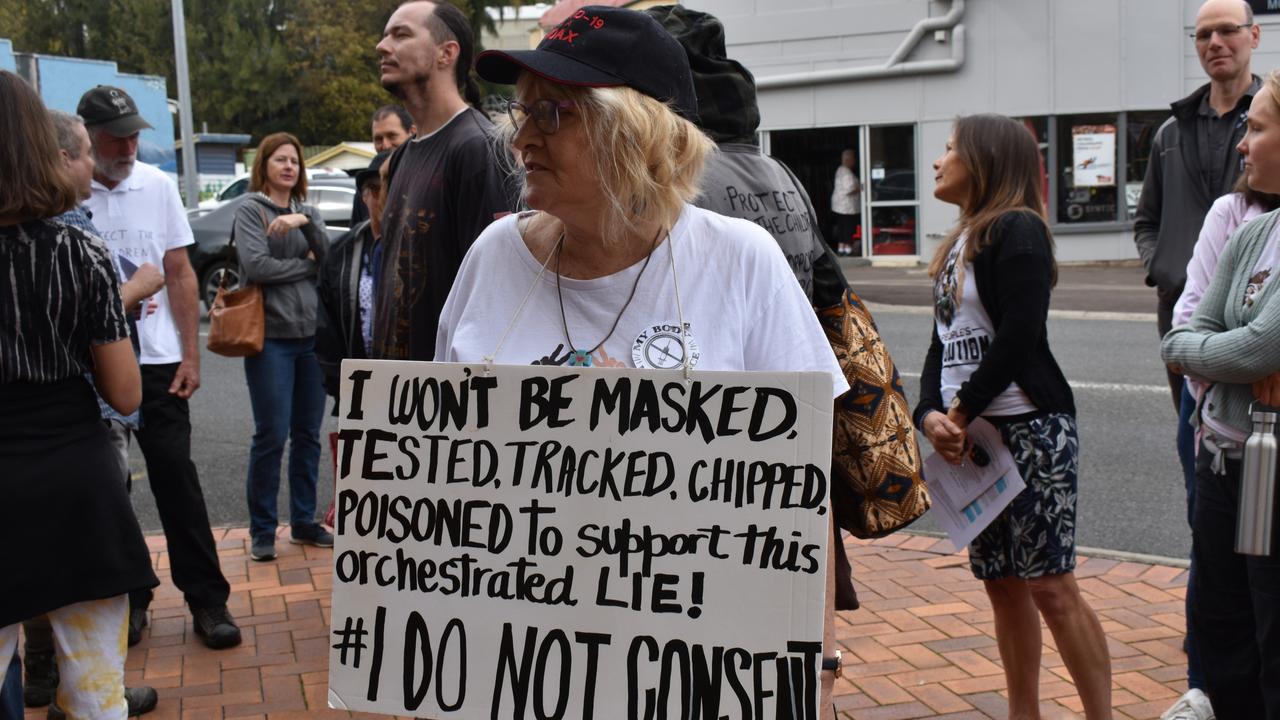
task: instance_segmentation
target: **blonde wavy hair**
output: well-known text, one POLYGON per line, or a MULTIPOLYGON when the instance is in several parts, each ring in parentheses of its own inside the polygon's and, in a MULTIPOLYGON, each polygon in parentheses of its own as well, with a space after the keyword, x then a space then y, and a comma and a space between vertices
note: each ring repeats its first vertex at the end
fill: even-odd
MULTIPOLYGON (((551 97, 570 101, 581 118, 597 177, 609 206, 602 233, 606 245, 618 244, 626 235, 636 231, 640 220, 658 220, 668 229, 676 222, 685 204, 698 196, 700 183, 707 159, 716 149, 715 144, 692 123, 679 116, 666 104, 628 87, 590 88, 555 84, 524 72, 517 83, 518 94, 527 97, 551 97)), ((505 115, 498 124, 500 152, 509 153, 517 129, 505 115)), ((525 197, 527 191, 517 165, 512 170, 520 183, 521 197, 525 197)))

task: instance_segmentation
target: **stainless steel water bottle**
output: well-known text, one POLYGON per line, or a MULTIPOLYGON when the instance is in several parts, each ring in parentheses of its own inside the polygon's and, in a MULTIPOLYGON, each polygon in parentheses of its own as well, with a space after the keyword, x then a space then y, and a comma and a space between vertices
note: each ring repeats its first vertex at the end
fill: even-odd
POLYGON ((1242 554, 1266 556, 1272 554, 1276 492, 1277 442, 1274 432, 1277 416, 1275 412, 1252 411, 1253 432, 1245 444, 1240 487, 1235 551, 1242 554))

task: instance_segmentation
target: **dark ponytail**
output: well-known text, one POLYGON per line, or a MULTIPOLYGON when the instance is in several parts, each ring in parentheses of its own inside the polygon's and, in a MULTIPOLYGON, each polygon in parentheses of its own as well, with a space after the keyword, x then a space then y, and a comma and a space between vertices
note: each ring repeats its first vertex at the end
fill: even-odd
POLYGON ((450 40, 456 41, 460 47, 455 69, 455 79, 458 90, 468 104, 478 108, 481 102, 481 93, 472 73, 475 50, 474 35, 469 22, 461 9, 446 0, 435 3, 433 13, 428 23, 433 40, 438 44, 450 40))

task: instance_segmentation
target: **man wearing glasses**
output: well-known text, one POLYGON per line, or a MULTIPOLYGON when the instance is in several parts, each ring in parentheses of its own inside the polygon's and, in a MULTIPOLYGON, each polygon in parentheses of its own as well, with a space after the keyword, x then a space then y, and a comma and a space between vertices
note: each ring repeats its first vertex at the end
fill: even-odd
MULTIPOLYGON (((1157 323, 1161 338, 1170 330, 1173 308, 1185 285, 1187 267, 1206 214, 1217 197, 1230 193, 1241 171, 1240 157, 1235 148, 1245 134, 1247 110, 1262 81, 1250 71, 1252 51, 1259 46, 1260 30, 1254 23, 1252 8, 1243 0, 1208 0, 1199 9, 1191 39, 1209 82, 1171 105, 1173 116, 1160 127, 1155 136, 1135 220, 1135 242, 1146 270, 1146 284, 1156 287, 1158 299, 1157 323)), ((1205 694, 1191 621, 1192 596, 1188 586, 1187 610, 1188 692, 1162 716, 1166 720, 1204 720, 1214 715, 1205 694)), ((1194 436, 1188 424, 1192 402, 1181 376, 1168 370, 1168 382, 1179 417, 1178 450, 1187 490, 1188 518, 1194 505, 1194 436)))
POLYGON ((514 209, 515 198, 488 140, 493 127, 486 115, 471 106, 481 101, 477 86, 470 76, 474 47, 469 21, 452 3, 440 2, 405 2, 392 14, 376 49, 380 59, 381 84, 401 100, 417 128, 417 136, 399 146, 387 160, 389 173, 382 223, 382 239, 374 258, 372 358, 414 360, 433 360, 438 318, 463 256, 483 229, 497 217, 514 209))

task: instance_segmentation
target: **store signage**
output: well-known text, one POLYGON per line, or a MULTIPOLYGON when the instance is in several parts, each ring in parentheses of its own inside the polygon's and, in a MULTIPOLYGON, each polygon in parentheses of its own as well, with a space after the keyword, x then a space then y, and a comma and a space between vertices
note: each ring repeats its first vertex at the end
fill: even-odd
POLYGON ((1072 129, 1073 151, 1073 186, 1078 188, 1089 187, 1114 186, 1116 182, 1115 174, 1116 160, 1116 129, 1114 125, 1076 125, 1072 129))
POLYGON ((1247 0, 1255 14, 1280 14, 1280 0, 1247 0))

